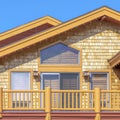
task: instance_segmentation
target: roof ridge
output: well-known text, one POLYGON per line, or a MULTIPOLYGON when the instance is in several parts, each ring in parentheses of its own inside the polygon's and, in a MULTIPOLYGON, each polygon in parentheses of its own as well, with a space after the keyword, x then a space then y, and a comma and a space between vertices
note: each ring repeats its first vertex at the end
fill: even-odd
POLYGON ((114 19, 120 23, 120 13, 117 12, 109 8, 103 7, 102 8, 95 10, 89 13, 74 19, 69 21, 62 24, 60 24, 48 30, 46 30, 43 32, 39 34, 32 36, 21 41, 17 42, 14 44, 12 44, 6 47, 0 49, 0 57, 1 57, 7 54, 14 52, 16 50, 18 50, 26 47, 36 43, 39 42, 40 42, 46 39, 54 36, 64 32, 75 27, 82 25, 88 22, 92 21, 105 15, 113 19, 114 19))

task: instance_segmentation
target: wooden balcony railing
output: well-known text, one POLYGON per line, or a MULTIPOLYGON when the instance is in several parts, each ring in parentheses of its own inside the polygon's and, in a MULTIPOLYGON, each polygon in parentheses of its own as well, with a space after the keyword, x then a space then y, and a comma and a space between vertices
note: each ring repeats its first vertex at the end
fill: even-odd
POLYGON ((88 91, 84 90, 52 90, 51 93, 51 109, 54 110, 94 110, 94 90, 86 90, 88 91))
POLYGON ((100 112, 105 110, 110 111, 108 110, 119 111, 120 109, 120 91, 116 90, 100 90, 100 88, 96 88, 93 90, 52 90, 49 88, 44 89, 46 90, 26 90, 28 91, 20 90, 3 90, 1 87, 0 89, 0 117, 2 117, 2 111, 6 111, 17 110, 21 111, 24 110, 41 110, 46 112, 47 114, 46 118, 50 119, 50 115, 51 111, 63 111, 67 110, 78 111, 92 111, 96 112, 96 118, 94 119, 100 119, 100 112))
POLYGON ((26 90, 28 91, 23 90, 17 91, 19 90, 4 90, 2 93, 3 97, 2 95, 3 100, 2 98, 3 104, 2 102, 3 108, 2 106, 3 110, 45 110, 45 90, 37 90, 39 91, 31 90, 26 90))

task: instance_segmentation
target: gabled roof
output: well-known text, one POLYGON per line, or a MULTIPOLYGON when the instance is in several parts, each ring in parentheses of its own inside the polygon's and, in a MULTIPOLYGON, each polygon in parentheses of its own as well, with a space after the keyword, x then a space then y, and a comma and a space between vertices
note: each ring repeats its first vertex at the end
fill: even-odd
POLYGON ((120 65, 120 52, 119 52, 108 61, 112 68, 117 67, 115 66, 120 65))
POLYGON ((21 26, 8 31, 1 34, 0 35, 0 48, 7 46, 14 43, 22 40, 26 38, 39 33, 45 30, 55 26, 61 23, 61 22, 51 17, 47 16, 42 18, 37 20, 36 20, 21 26))
POLYGON ((0 57, 4 56, 13 52, 17 50, 22 49, 29 46, 44 40, 53 36, 57 35, 66 31, 75 27, 82 25, 86 23, 94 20, 100 18, 104 20, 105 19, 120 24, 120 13, 111 9, 106 7, 102 7, 102 8, 96 10, 84 15, 69 21, 56 26, 57 27, 54 27, 50 29, 35 35, 24 39, 25 40, 19 41, 17 42, 9 45, 5 47, 0 49, 0 57))
POLYGON ((0 34, 0 41, 12 36, 16 34, 18 34, 22 32, 26 31, 33 28, 44 24, 47 23, 52 25, 55 26, 61 23, 60 21, 56 19, 49 16, 44 16, 46 17, 40 18, 38 19, 30 22, 21 26, 14 28, 8 31, 4 32, 0 34))

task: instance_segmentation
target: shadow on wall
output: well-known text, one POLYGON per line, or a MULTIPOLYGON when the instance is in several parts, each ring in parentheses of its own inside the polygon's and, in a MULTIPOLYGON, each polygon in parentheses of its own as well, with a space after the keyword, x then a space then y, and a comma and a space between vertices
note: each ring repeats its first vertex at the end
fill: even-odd
MULTIPOLYGON (((110 22, 106 21, 102 21, 98 19, 93 21, 92 21, 83 25, 79 26, 65 32, 50 38, 38 43, 33 46, 28 47, 30 48, 25 48, 19 51, 16 51, 16 53, 12 53, 11 55, 5 56, 6 57, 2 58, 3 64, 0 70, 0 74, 1 73, 7 70, 15 68, 19 68, 20 66, 25 67, 27 65, 28 68, 33 68, 33 62, 36 58, 37 60, 38 55, 37 50, 38 52, 38 48, 44 47, 48 45, 57 41, 65 41, 69 46, 69 44, 73 44, 81 41, 84 42, 84 40, 89 40, 91 36, 95 36, 97 34, 107 30, 115 32, 120 34, 118 31, 119 30, 119 26, 110 22)), ((98 37, 97 39, 99 40, 98 37)), ((82 46, 81 47, 82 49, 82 46)))

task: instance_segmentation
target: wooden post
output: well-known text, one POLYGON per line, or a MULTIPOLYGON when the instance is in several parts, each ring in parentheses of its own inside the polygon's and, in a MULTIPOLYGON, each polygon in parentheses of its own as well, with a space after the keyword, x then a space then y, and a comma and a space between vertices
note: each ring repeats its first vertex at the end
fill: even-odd
POLYGON ((45 108, 46 116, 46 120, 51 120, 51 88, 47 87, 46 89, 45 96, 45 108))
POLYGON ((3 88, 0 88, 0 118, 2 118, 2 114, 3 104, 3 88))
POLYGON ((100 103, 100 88, 96 88, 94 89, 95 91, 95 95, 94 93, 95 99, 95 109, 96 115, 95 120, 100 120, 101 119, 100 116, 100 110, 101 110, 100 106, 101 108, 100 103))

